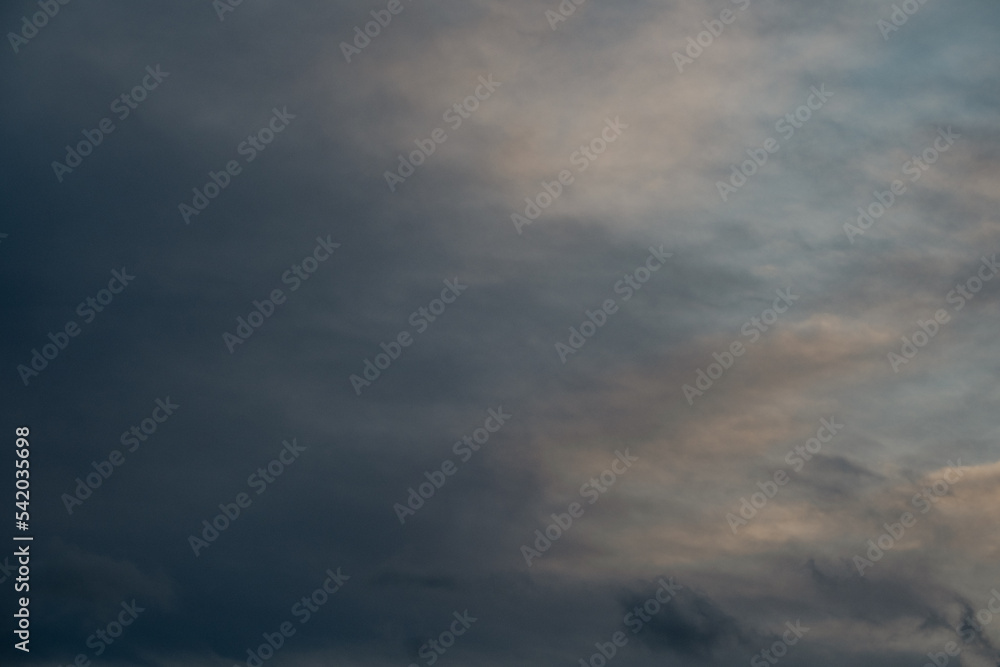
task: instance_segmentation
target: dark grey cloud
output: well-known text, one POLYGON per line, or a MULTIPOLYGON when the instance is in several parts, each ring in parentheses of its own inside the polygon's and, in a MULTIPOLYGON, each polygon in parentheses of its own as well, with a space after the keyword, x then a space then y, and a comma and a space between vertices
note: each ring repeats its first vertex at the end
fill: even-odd
MULTIPOLYGON (((727 614, 708 598, 695 592, 683 591, 650 621, 640 636, 645 644, 658 651, 667 650, 678 656, 690 659, 704 660, 712 657, 719 651, 737 645, 746 647, 751 644, 750 637, 737 620, 727 614)), ((645 601, 637 598, 629 601, 640 605, 645 601)), ((628 611, 633 605, 626 603, 622 607, 628 611)))
MULTIPOLYGON (((687 586, 615 659, 632 664, 732 664, 767 649, 796 618, 814 628, 782 664, 907 665, 954 638, 965 617, 984 606, 997 576, 990 525, 996 477, 994 283, 989 283, 897 374, 885 357, 989 257, 996 251, 996 11, 988 2, 923 6, 886 42, 875 27, 892 4, 739 2, 582 4, 552 31, 546 16, 559 2, 410 3, 348 64, 339 45, 387 5, 246 0, 220 21, 211 2, 180 6, 71 1, 19 51, 0 56, 4 149, 0 262, 5 429, 26 422, 32 429, 33 649, 29 657, 4 649, 3 664, 68 664, 133 599, 146 610, 98 660, 119 665, 233 665, 288 619, 297 629, 271 664, 427 664, 420 649, 466 610, 478 619, 439 660, 487 665, 576 663, 621 627, 622 614, 649 597, 648 584, 667 571, 687 586), (849 558, 908 506, 910 496, 959 456, 969 475, 865 578, 856 576, 849 558), (740 534, 732 535, 724 517, 832 414, 847 426, 740 534), (847 217, 888 185, 944 125, 963 135, 856 244, 843 234, 847 217), (720 202, 715 184, 823 82, 836 93, 729 202, 720 202), (519 551, 626 447, 640 459, 529 567, 519 551), (51 166, 156 64, 170 75, 59 183, 51 166), (509 218, 566 168, 574 182, 519 236, 509 218), (671 56, 728 7, 738 18, 681 74, 671 56), (393 194, 383 174, 440 126, 449 136, 393 194), (680 389, 736 340, 747 349, 693 406, 680 389), (177 208, 234 158, 243 171, 187 225, 177 208), (222 338, 278 287, 288 298, 231 355, 222 338), (564 365, 554 348, 610 297, 620 307, 564 365), (404 330, 414 339, 359 397, 349 380, 404 330), (752 344, 740 329, 785 287, 802 297, 752 344), (490 73, 503 84, 455 130, 441 116, 490 73), (253 501, 196 557, 188 541, 242 492, 253 501), (450 460, 457 471, 402 525, 393 508, 450 460), (71 320, 82 329, 25 387, 17 372, 71 320), (630 126, 584 172, 570 156, 617 116, 630 126), (76 309, 124 267, 136 279, 89 323, 76 309), (292 610, 338 567, 351 577, 304 625, 292 610), (500 407, 514 416, 465 462, 453 447, 500 407), (295 119, 250 163, 237 147, 285 107, 295 119), (672 257, 627 302, 615 286, 661 245, 672 257), (341 247, 295 290, 281 278, 327 236, 341 247), (469 288, 421 333, 410 318, 457 278, 469 288), (125 460, 69 515, 64 499, 117 449, 125 460), (132 452, 121 440, 167 398, 181 406, 132 452), (292 437, 306 449, 258 494, 252 482, 292 437)), ((988 624, 970 642, 968 652, 996 660, 996 628, 988 624)), ((29 1, 0 10, 5 33, 38 9, 29 1)))

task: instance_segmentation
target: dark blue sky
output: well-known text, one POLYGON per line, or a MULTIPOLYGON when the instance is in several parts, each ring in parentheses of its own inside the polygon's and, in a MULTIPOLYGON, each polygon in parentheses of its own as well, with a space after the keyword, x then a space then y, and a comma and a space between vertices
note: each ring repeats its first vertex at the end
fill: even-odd
MULTIPOLYGON (((53 3, 10 2, 0 11, 4 212, 0 228, 4 433, 31 427, 32 653, 0 648, 2 664, 71 664, 217 667, 254 663, 247 651, 279 644, 268 665, 461 666, 754 664, 919 667, 955 641, 952 665, 1000 665, 999 593, 997 372, 998 132, 998 8, 991 2, 730 2, 341 2, 53 3)), ((3 580, 3 602, 14 613, 12 580, 3 580)))

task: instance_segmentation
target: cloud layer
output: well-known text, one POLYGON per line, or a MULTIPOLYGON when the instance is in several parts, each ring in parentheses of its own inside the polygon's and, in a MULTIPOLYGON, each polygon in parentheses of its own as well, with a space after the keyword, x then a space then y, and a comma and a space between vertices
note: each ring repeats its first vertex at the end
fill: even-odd
MULTIPOLYGON (((31 426, 33 651, 8 651, 17 664, 71 664, 79 654, 110 665, 240 665, 287 621, 295 631, 266 663, 285 665, 578 665, 623 631, 614 661, 634 665, 725 665, 748 661, 784 641, 789 622, 809 629, 780 659, 785 665, 920 665, 955 641, 962 665, 999 665, 1000 629, 983 613, 1000 583, 993 524, 998 468, 995 254, 1000 251, 996 51, 999 11, 992 3, 884 3, 648 2, 283 3, 221 0, 182 7, 70 2, 27 38, 9 40, 3 71, 6 220, 0 229, 7 427, 31 426), (625 620, 669 576, 684 589, 633 632, 625 620), (133 600, 145 610, 112 644, 93 639, 133 600), (336 593, 315 594, 337 568, 348 577, 336 593), (113 295, 112 270, 136 276, 113 295), (180 406, 161 423, 157 399, 180 406), (169 73, 151 90, 147 66, 169 73), (455 612, 477 619, 459 635, 455 612), (115 450, 125 461, 101 474, 115 450), (616 451, 637 459, 623 472, 616 451), (282 442, 304 446, 293 459, 282 442), (521 546, 540 551, 528 565, 521 546)), ((20 2, 0 12, 8 31, 23 34, 39 6, 20 2)))

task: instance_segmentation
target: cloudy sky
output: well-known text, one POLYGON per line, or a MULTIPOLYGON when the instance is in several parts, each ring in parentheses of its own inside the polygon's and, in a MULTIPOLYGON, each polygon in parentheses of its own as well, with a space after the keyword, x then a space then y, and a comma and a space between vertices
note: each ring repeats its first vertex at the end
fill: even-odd
POLYGON ((996 667, 1000 662, 1000 581, 997 312, 1000 186, 1000 7, 986 0, 881 2, 456 0, 136 2, 7 2, 2 10, 3 216, 0 233, 5 464, 3 497, 13 504, 15 427, 30 427, 30 529, 6 535, 31 535, 30 654, 14 649, 14 546, 2 550, 3 664, 50 665, 455 667, 808 665, 996 667))

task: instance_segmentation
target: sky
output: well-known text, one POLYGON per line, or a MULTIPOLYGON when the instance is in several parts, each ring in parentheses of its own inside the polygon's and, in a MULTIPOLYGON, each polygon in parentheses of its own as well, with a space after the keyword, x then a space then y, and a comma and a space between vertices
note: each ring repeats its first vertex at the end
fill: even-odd
POLYGON ((1000 6, 985 0, 878 2, 470 0, 107 2, 17 1, 0 9, 4 215, 0 224, 0 291, 5 503, 27 479, 31 502, 14 508, 0 558, 5 664, 185 667, 713 666, 1000 666, 1000 583, 997 308, 1000 238, 1000 6), (16 550, 28 547, 31 571, 19 590, 16 550), (14 634, 21 607, 30 609, 29 633, 14 634))

